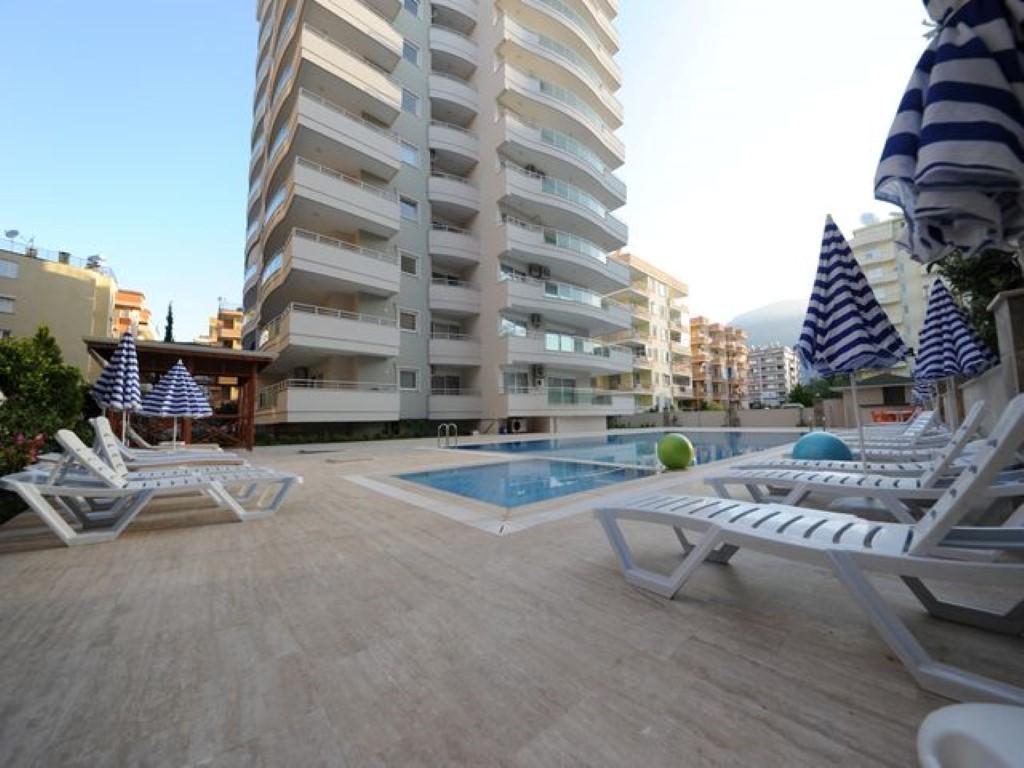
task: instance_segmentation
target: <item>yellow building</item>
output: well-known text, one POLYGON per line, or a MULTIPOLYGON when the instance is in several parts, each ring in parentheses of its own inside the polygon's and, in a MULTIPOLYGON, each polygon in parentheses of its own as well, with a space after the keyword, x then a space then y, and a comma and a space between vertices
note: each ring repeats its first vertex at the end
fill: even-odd
POLYGON ((115 297, 113 335, 119 337, 126 331, 132 332, 138 340, 155 340, 155 333, 151 320, 151 312, 148 308, 144 292, 124 289, 117 289, 115 297))
MULTIPOLYGON (((915 351, 918 346, 918 335, 924 321, 931 279, 923 266, 912 260, 909 253, 895 245, 904 227, 903 218, 895 217, 888 220, 867 225, 854 231, 849 244, 877 299, 905 343, 915 351)), ((893 370, 906 374, 908 370, 905 365, 893 370)))
POLYGON ((611 254, 608 258, 629 267, 630 287, 611 294, 610 298, 628 308, 632 317, 632 329, 614 334, 608 339, 634 350, 633 368, 631 372, 603 377, 599 384, 603 388, 633 391, 637 411, 662 410, 673 407, 692 398, 692 392, 689 327, 689 310, 684 301, 690 293, 687 284, 631 253, 622 251, 611 254))
POLYGON ((726 407, 730 403, 740 407, 747 405, 748 358, 747 333, 741 329, 714 322, 703 316, 690 318, 690 335, 692 355, 693 399, 695 405, 704 402, 713 403, 726 407))
POLYGON ((5 240, 0 242, 0 338, 9 336, 24 337, 33 335, 39 326, 46 325, 60 346, 65 361, 78 367, 84 377, 91 378, 99 372, 99 366, 89 358, 82 339, 86 336, 109 336, 112 332, 117 287, 115 277, 98 256, 85 260, 73 258, 69 253, 50 251, 5 240))
POLYGON ((241 332, 243 324, 243 310, 238 306, 221 301, 219 305, 217 314, 208 318, 208 334, 198 338, 197 342, 203 344, 231 349, 241 349, 241 332))

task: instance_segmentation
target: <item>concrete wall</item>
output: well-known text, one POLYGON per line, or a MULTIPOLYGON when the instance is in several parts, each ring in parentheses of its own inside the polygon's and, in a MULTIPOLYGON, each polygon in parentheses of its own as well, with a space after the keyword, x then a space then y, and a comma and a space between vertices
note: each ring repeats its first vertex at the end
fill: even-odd
POLYGON ((979 400, 984 400, 988 405, 987 414, 982 426, 986 432, 990 430, 1005 408, 1011 398, 1007 391, 1001 364, 979 376, 959 386, 964 414, 979 400))

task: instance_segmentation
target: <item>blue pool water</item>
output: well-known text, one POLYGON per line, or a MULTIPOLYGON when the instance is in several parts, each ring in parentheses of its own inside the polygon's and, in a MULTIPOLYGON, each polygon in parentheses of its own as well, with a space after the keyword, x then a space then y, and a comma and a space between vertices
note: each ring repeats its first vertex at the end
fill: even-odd
POLYGON ((614 467, 577 462, 542 459, 522 460, 458 468, 403 474, 400 478, 436 489, 504 507, 515 507, 602 487, 654 474, 653 470, 630 467, 614 467))
MULTIPOLYGON (((528 453, 538 456, 608 463, 624 466, 657 468, 656 446, 664 431, 654 431, 639 433, 620 433, 593 437, 543 439, 460 446, 460 449, 519 454, 528 453)), ((694 446, 697 464, 705 464, 747 453, 764 450, 796 441, 801 435, 793 432, 788 433, 726 431, 722 432, 692 432, 687 434, 694 446)))
MULTIPOLYGON (((529 458, 485 465, 403 474, 400 478, 436 489, 504 507, 515 507, 603 487, 655 474, 658 467, 656 444, 664 432, 611 434, 603 436, 530 440, 463 446, 459 449, 504 454, 528 454, 529 458)), ((694 445, 697 464, 703 464, 795 442, 799 433, 730 432, 693 432, 688 435, 694 445)))

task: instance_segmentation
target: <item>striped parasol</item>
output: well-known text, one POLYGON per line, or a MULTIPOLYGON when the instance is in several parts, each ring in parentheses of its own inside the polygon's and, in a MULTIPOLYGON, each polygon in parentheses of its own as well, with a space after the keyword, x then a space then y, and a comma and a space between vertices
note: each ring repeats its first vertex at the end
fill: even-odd
POLYGON ((112 356, 91 389, 92 396, 103 409, 122 412, 122 440, 124 442, 129 412, 140 410, 141 401, 141 393, 138 360, 134 338, 130 332, 124 332, 112 356))
POLYGON ((973 256, 988 248, 1014 251, 1024 230, 1024 57, 1020 30, 1024 21, 1024 3, 1020 0, 925 0, 926 11, 938 26, 930 44, 918 62, 896 114, 876 172, 875 198, 896 204, 903 210, 908 226, 902 243, 921 263, 931 263, 957 251, 973 256))
POLYGON ((915 378, 924 381, 933 381, 957 375, 973 377, 998 364, 998 358, 975 334, 962 310, 955 302, 942 280, 937 279, 932 283, 925 319, 919 336, 920 342, 916 361, 915 378))
POLYGON ((212 415, 212 409, 204 392, 195 382, 180 359, 176 364, 164 375, 142 401, 141 412, 146 416, 172 418, 174 424, 172 442, 176 444, 177 426, 177 418, 204 418, 212 415))
POLYGON ((878 302, 841 231, 829 215, 826 220, 816 276, 800 338, 796 345, 796 352, 804 364, 822 376, 848 374, 850 378, 855 418, 861 443, 861 455, 864 456, 863 428, 857 398, 855 373, 863 370, 892 368, 904 361, 910 352, 878 302))
POLYGON ((935 392, 934 383, 932 382, 919 379, 915 379, 912 389, 911 398, 911 403, 915 405, 925 405, 931 403, 935 398, 935 392))

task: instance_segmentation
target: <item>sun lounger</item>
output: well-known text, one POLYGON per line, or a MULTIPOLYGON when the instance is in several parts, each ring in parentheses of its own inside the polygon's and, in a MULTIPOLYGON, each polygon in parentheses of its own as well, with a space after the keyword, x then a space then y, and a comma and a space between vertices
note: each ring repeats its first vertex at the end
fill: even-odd
POLYGON ((175 443, 163 443, 156 445, 152 444, 147 441, 129 424, 126 428, 127 435, 130 441, 142 450, 167 451, 222 451, 221 447, 214 443, 191 443, 187 444, 179 442, 175 443))
MULTIPOLYGON (((970 585, 1007 587, 1024 592, 1024 529, 958 527, 987 493, 1024 439, 1024 397, 1015 397, 973 462, 942 495, 921 520, 912 524, 871 522, 854 516, 777 504, 762 504, 692 496, 647 495, 626 506, 597 509, 595 515, 602 525, 627 581, 668 598, 674 597, 704 561, 725 563, 742 547, 789 560, 821 566, 832 571, 869 618, 877 631, 923 689, 952 698, 1024 704, 1024 689, 938 662, 922 647, 868 579, 868 573, 893 575, 927 592, 923 580, 930 579, 970 585), (685 553, 683 560, 668 576, 639 567, 621 529, 623 520, 664 525, 673 530, 685 553), (1002 560, 960 560, 958 553, 980 550, 995 552, 1002 560), (689 541, 688 534, 703 534, 695 545, 689 541)), ((935 600, 949 618, 1016 634, 1024 630, 1024 599, 1004 615, 966 606, 955 606, 935 600)))
POLYGON ((62 429, 56 437, 67 453, 76 459, 73 467, 57 465, 46 471, 34 469, 0 478, 2 485, 18 494, 51 530, 67 545, 97 543, 115 539, 153 497, 167 495, 204 495, 242 521, 266 518, 277 511, 292 486, 301 481, 300 476, 257 467, 227 467, 179 469, 156 472, 118 473, 91 450, 72 432, 62 429))
POLYGON ((101 416, 91 420, 96 436, 96 450, 115 470, 136 470, 165 467, 207 465, 246 465, 247 461, 235 454, 219 450, 213 451, 170 451, 126 448, 113 431, 107 419, 101 416))

